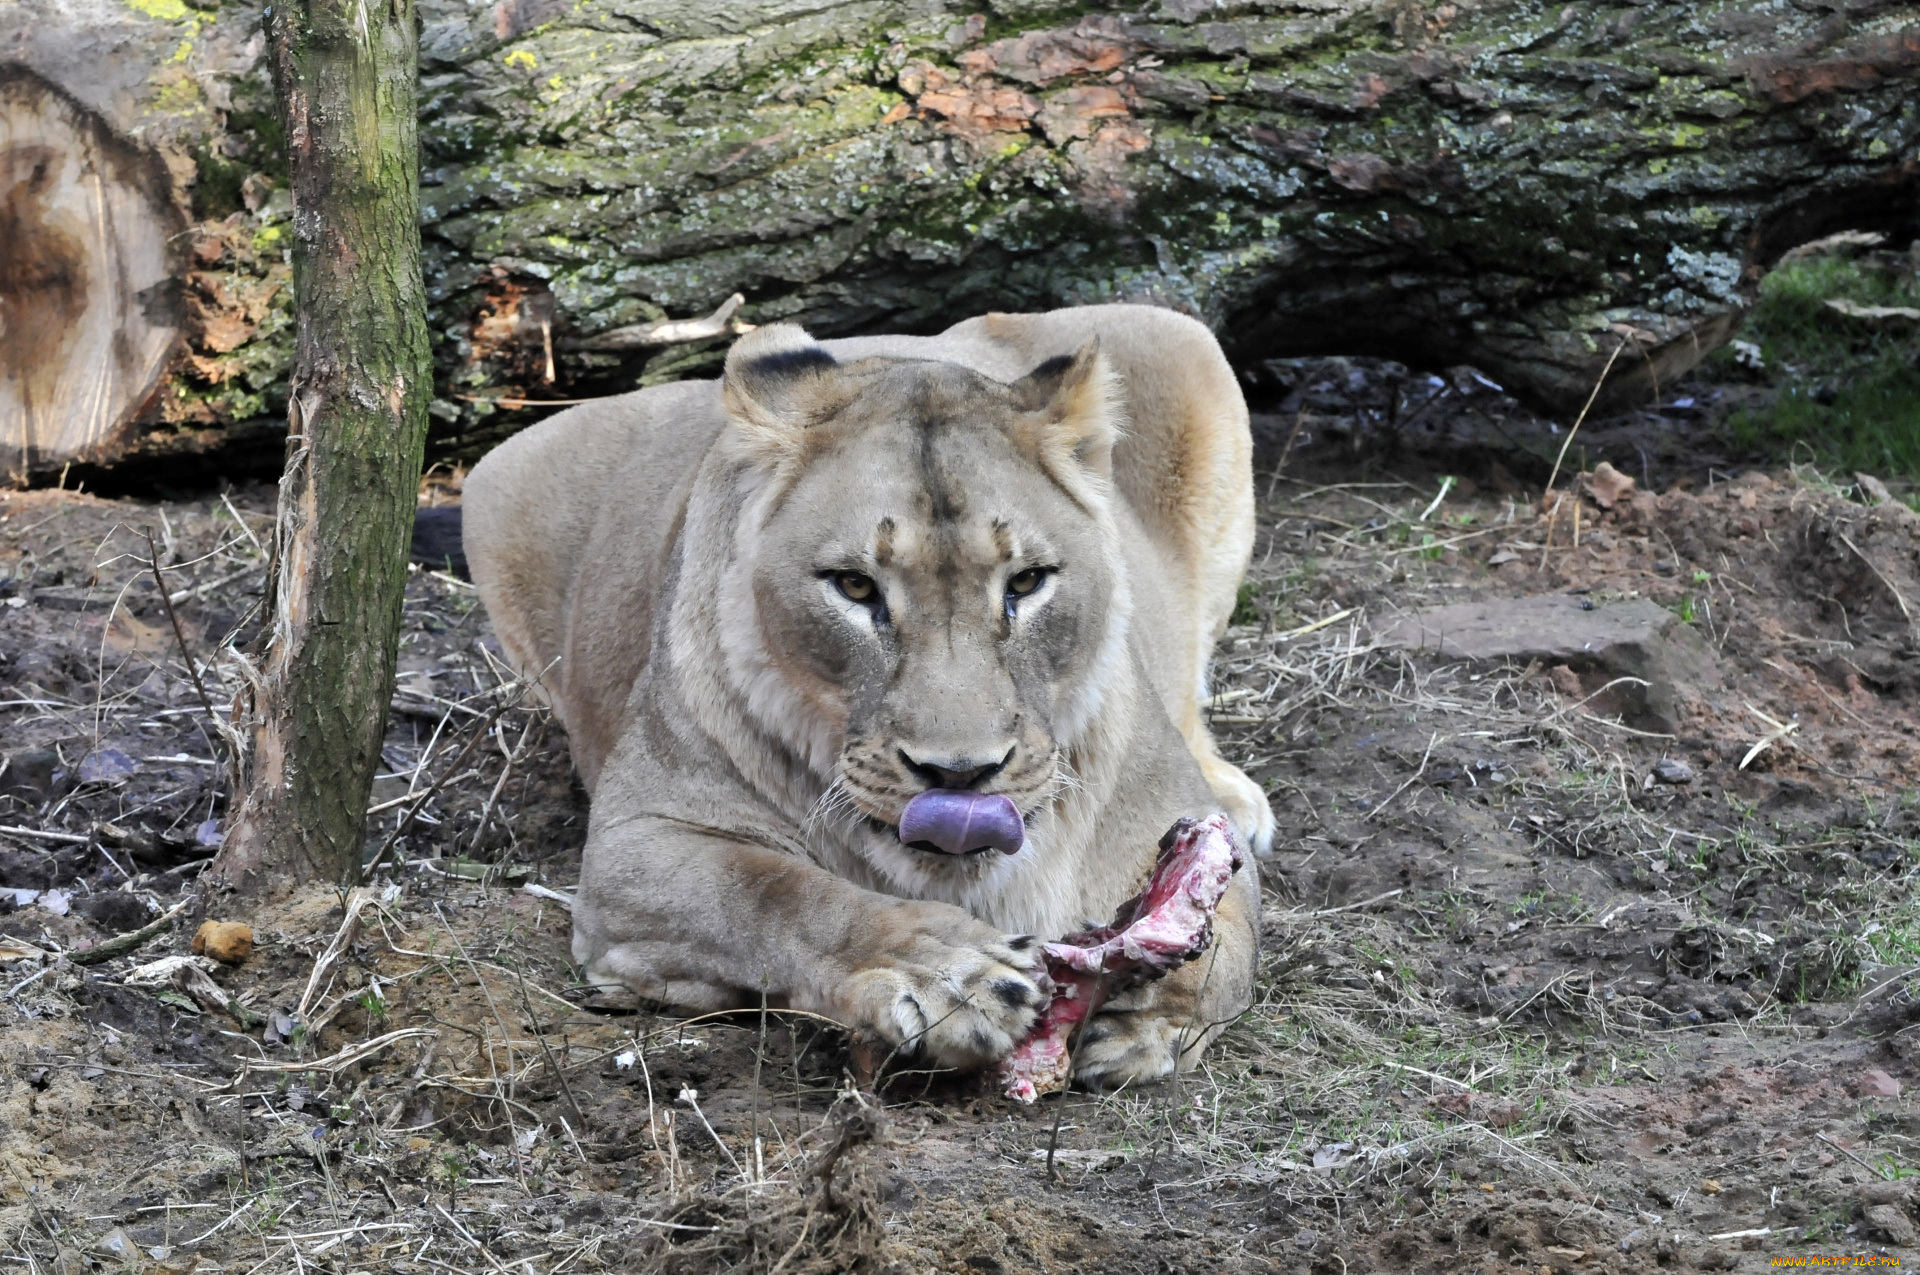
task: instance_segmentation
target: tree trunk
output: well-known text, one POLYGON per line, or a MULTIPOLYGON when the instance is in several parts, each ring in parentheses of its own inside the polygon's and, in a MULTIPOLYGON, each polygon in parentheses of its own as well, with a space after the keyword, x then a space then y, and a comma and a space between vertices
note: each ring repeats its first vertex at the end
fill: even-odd
POLYGON ((408 0, 273 0, 266 23, 292 173, 294 312, 299 322, 289 393, 288 430, 269 592, 273 613, 264 634, 246 710, 252 727, 242 805, 214 868, 237 888, 267 893, 310 881, 354 883, 360 876, 366 805, 383 737, 395 662, 408 547, 431 392, 431 366, 420 255, 415 14, 408 0))
MULTIPOLYGON (((1537 401, 1576 408, 1622 340, 1606 399, 1643 394, 1727 339, 1761 272, 1792 243, 1851 226, 1910 230, 1920 175, 1920 5, 1868 0, 1587 0, 1541 5, 1510 0, 1139 0, 497 0, 489 6, 422 0, 426 253, 437 345, 436 447, 475 449, 528 419, 497 401, 584 396, 715 369, 727 337, 663 346, 623 346, 619 330, 708 314, 739 291, 744 321, 798 320, 823 334, 938 329, 969 314, 1119 298, 1169 305, 1203 317, 1242 359, 1336 351, 1475 365, 1537 401)), ((246 56, 227 15, 141 0, 142 18, 119 0, 22 0, 0 18, 0 52, 65 85, 96 63, 60 50, 145 39, 161 88, 74 88, 75 95, 191 158, 171 163, 182 197, 200 200, 180 297, 185 346, 171 382, 107 454, 155 456, 254 438, 247 424, 279 394, 287 340, 274 281, 285 207, 268 191, 274 142, 250 102, 246 56), (172 55, 197 33, 184 58, 207 102, 200 115, 161 110, 172 55)))

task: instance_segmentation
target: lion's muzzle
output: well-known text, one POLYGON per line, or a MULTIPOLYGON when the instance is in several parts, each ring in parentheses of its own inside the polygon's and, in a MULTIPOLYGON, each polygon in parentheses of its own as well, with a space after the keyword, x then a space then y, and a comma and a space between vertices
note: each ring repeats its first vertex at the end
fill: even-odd
POLYGON ((1025 827, 1018 809, 1008 796, 947 789, 933 789, 919 793, 907 803, 899 823, 900 842, 911 847, 958 855, 997 850, 1008 855, 1016 854, 1024 844, 1025 827))

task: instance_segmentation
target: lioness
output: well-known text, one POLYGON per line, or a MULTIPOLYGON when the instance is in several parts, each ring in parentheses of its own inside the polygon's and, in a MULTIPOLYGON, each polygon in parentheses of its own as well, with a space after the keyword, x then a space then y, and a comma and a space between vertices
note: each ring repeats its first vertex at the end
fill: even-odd
MULTIPOLYGON (((1253 532, 1248 415, 1231 370, 1205 327, 1159 308, 1108 306, 973 319, 932 338, 885 337, 817 342, 793 325, 762 327, 735 343, 721 380, 669 384, 567 411, 509 440, 474 469, 465 486, 465 552, 502 645, 520 668, 543 678, 593 805, 574 917, 573 952, 591 977, 694 1012, 771 999, 825 1015, 943 1065, 971 1066, 1003 1056, 1030 1027, 1042 1002, 1038 941, 1102 920, 1146 880, 1160 835, 1179 817, 1225 810, 1257 851, 1271 839, 1272 817, 1261 789, 1219 757, 1199 715, 1208 656, 1234 605, 1253 532)), ((1164 980, 1113 1000, 1082 1035, 1075 1075, 1104 1086, 1165 1076, 1249 1003, 1256 951, 1258 891, 1251 859, 1220 908, 1212 951, 1164 980)))

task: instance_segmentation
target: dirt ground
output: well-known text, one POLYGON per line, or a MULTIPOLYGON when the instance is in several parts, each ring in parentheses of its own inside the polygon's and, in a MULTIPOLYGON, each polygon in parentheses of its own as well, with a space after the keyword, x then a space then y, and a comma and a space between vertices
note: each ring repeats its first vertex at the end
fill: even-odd
POLYGON ((1616 506, 1560 504, 1549 539, 1539 473, 1456 448, 1451 487, 1417 451, 1393 464, 1354 458, 1355 421, 1400 373, 1324 360, 1277 369, 1258 429, 1262 528, 1250 588, 1216 662, 1214 721, 1228 751, 1272 792, 1282 835, 1266 864, 1260 999, 1192 1074, 1155 1089, 1013 1104, 964 1077, 901 1070, 864 1089, 837 1027, 778 1009, 688 1022, 583 997, 568 958, 565 892, 575 879, 586 811, 559 734, 497 665, 470 585, 423 567, 411 576, 400 678, 367 849, 385 856, 370 887, 255 914, 194 890, 227 800, 219 740, 181 656, 191 652, 217 718, 241 673, 215 652, 254 623, 271 489, 157 506, 42 490, 0 498, 0 1110, 0 1256, 13 1269, 281 1272, 848 1271, 1030 1272, 1755 1270, 1804 1255, 1915 1260, 1920 1110, 1903 1092, 1920 1078, 1920 816, 1916 812, 1920 516, 1812 472, 1691 473, 1597 428, 1590 445, 1640 481, 1616 506), (1590 675, 1546 660, 1478 665, 1389 649, 1371 636, 1401 610, 1542 594, 1653 601, 1677 611, 1709 653, 1664 732, 1616 719, 1590 675), (177 963, 202 917, 251 923, 252 954, 197 981, 177 963), (185 904, 172 920, 124 955, 89 953, 185 904), (181 626, 177 638, 147 560, 149 525, 181 626))

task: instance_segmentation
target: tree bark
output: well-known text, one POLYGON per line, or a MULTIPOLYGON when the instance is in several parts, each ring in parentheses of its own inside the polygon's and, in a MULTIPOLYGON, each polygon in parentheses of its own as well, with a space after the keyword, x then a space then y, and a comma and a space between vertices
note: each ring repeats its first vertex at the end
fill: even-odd
POLYGON ((240 709, 251 721, 242 804, 214 868, 241 891, 275 892, 310 881, 353 883, 360 877, 366 806, 384 732, 397 648, 408 548, 431 394, 431 366, 420 255, 415 14, 408 0, 272 0, 266 24, 292 174, 293 296, 297 333, 269 597, 273 608, 240 709))
MULTIPOLYGON (((1597 411, 1671 378, 1729 336, 1760 274, 1791 244, 1850 226, 1911 231, 1920 166, 1920 4, 1864 0, 1581 0, 1543 5, 1517 0, 503 0, 421 0, 426 249, 437 357, 436 448, 473 451, 529 419, 497 401, 600 394, 715 369, 727 336, 662 347, 609 348, 609 333, 709 314, 739 291, 744 321, 798 320, 823 334, 937 329, 969 314, 1123 298, 1173 306, 1207 320, 1239 359, 1331 352, 1384 354, 1431 365, 1466 361, 1541 402, 1577 409, 1615 346, 1627 341, 1597 411)), ((172 164, 185 199, 260 167, 247 202, 202 200, 183 297, 184 351, 173 378, 115 453, 144 458, 226 444, 282 392, 285 350, 271 153, 224 10, 207 19, 171 0, 141 0, 142 10, 180 9, 144 37, 163 69, 189 25, 199 34, 183 65, 214 86, 203 115, 115 116, 196 158, 172 164)), ((0 12, 0 52, 65 85, 94 63, 59 51, 138 24, 122 0, 19 0, 18 39, 0 12)), ((85 85, 73 91, 111 116, 119 99, 85 85)))

